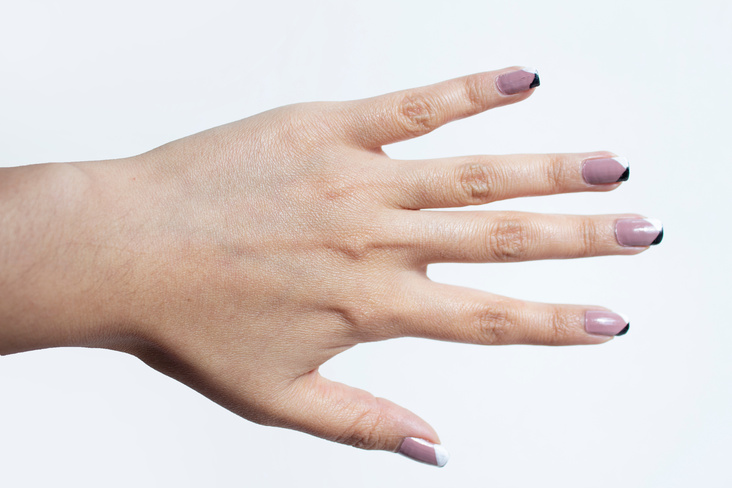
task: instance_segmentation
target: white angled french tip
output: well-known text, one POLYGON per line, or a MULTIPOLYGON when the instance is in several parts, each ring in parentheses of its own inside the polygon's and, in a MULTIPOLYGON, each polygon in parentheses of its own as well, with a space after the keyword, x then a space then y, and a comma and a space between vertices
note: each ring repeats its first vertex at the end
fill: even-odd
POLYGON ((532 74, 538 74, 538 70, 534 68, 528 67, 524 67, 522 70, 532 74))
POLYGON ((441 445, 433 443, 424 439, 413 437, 406 437, 403 440, 397 452, 415 461, 435 466, 442 467, 449 461, 449 452, 441 445))
POLYGON ((646 218, 645 220, 651 224, 655 229, 656 230, 660 232, 663 228, 663 224, 662 223, 659 219, 653 218, 646 218))
POLYGON ((630 322, 629 317, 626 315, 622 313, 618 313, 616 312, 622 319, 626 324, 629 324, 630 322))
POLYGON ((610 158, 621 164, 624 168, 628 168, 629 166, 629 162, 627 158, 625 157, 619 156, 615 156, 617 157, 610 158))
POLYGON ((450 456, 447 450, 441 445, 435 445, 435 455, 438 468, 439 467, 444 467, 449 460, 450 456))

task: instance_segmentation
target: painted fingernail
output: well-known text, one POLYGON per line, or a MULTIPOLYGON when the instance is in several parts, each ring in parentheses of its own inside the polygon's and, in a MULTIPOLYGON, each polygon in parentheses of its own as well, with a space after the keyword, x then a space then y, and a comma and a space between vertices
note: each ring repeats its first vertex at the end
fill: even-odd
POLYGON ((638 247, 649 246, 658 244, 662 241, 664 233, 662 223, 656 219, 619 219, 616 223, 615 229, 616 231, 616 239, 621 246, 630 247, 638 247))
POLYGON ((540 80, 537 70, 530 68, 525 68, 500 75, 496 80, 498 91, 505 95, 512 95, 540 86, 540 80))
POLYGON ((423 439, 412 437, 406 437, 402 442, 398 451, 401 454, 413 460, 427 464, 442 467, 446 464, 449 459, 449 455, 446 449, 441 445, 432 443, 423 439))
POLYGON ((629 173, 630 175, 628 160, 622 157, 615 157, 611 158, 598 158, 586 159, 582 165, 582 176, 587 183, 595 185, 602 184, 610 184, 629 180, 629 173))
POLYGON ((627 333, 629 329, 629 320, 625 317, 616 313, 604 311, 587 311, 585 314, 585 330, 589 333, 610 336, 621 336, 627 333))

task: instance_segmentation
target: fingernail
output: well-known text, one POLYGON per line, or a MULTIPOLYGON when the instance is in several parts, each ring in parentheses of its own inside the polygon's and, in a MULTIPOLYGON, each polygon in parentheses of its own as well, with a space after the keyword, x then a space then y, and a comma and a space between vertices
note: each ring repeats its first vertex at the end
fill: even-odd
POLYGON ((588 333, 610 336, 621 336, 627 333, 629 329, 629 320, 620 314, 604 311, 587 311, 585 314, 585 328, 588 333))
POLYGON ((610 184, 629 180, 629 168, 628 159, 621 157, 615 157, 613 158, 594 158, 584 160, 582 166, 582 176, 587 183, 595 185, 602 184, 610 184))
POLYGON ((540 86, 540 80, 537 70, 530 68, 525 68, 500 75, 496 80, 498 91, 505 95, 512 95, 540 86))
POLYGON ((442 467, 446 464, 449 459, 449 455, 446 449, 441 445, 432 443, 423 439, 412 437, 406 437, 402 442, 398 451, 401 454, 413 460, 427 464, 442 467))
POLYGON ((619 219, 616 223, 615 229, 616 231, 616 239, 621 246, 630 247, 639 247, 659 244, 663 238, 664 232, 662 224, 658 219, 619 219))

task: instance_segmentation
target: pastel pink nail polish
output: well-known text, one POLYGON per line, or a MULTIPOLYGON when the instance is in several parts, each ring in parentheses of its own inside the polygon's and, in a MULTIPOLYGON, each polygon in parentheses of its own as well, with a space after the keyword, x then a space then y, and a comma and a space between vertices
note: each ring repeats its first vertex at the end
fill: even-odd
POLYGON ((449 455, 446 449, 441 445, 432 443, 423 439, 412 437, 406 437, 402 442, 399 448, 398 453, 416 461, 440 467, 443 467, 449 459, 449 455))
POLYGON ((654 245, 658 244, 662 241, 664 233, 663 227, 660 221, 656 219, 619 219, 616 223, 615 229, 617 242, 622 246, 629 247, 641 247, 654 245))
POLYGON ((523 92, 540 85, 540 81, 538 73, 534 68, 524 68, 523 69, 501 74, 496 80, 496 85, 499 92, 505 95, 511 95, 523 92))
POLYGON ((604 311, 587 311, 585 314, 585 330, 589 333, 610 336, 620 336, 626 334, 629 329, 629 323, 628 319, 621 315, 616 313, 604 311))
POLYGON ((630 172, 627 158, 617 157, 612 158, 596 158, 586 159, 582 165, 582 175, 584 180, 589 184, 597 185, 600 184, 610 184, 628 180, 630 172))

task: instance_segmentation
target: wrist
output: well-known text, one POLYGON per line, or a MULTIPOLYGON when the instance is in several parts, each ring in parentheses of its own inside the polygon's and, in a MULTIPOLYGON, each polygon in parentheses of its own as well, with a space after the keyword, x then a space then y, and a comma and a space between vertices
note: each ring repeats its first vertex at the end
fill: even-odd
POLYGON ((72 163, 55 163, 3 169, 4 174, 0 186, 0 244, 3 251, 0 255, 0 265, 3 271, 0 281, 0 353, 7 354, 44 348, 70 346, 107 347, 128 340, 123 317, 118 313, 115 294, 116 269, 109 248, 108 236, 104 236, 107 225, 100 217, 100 193, 87 173, 72 163))

